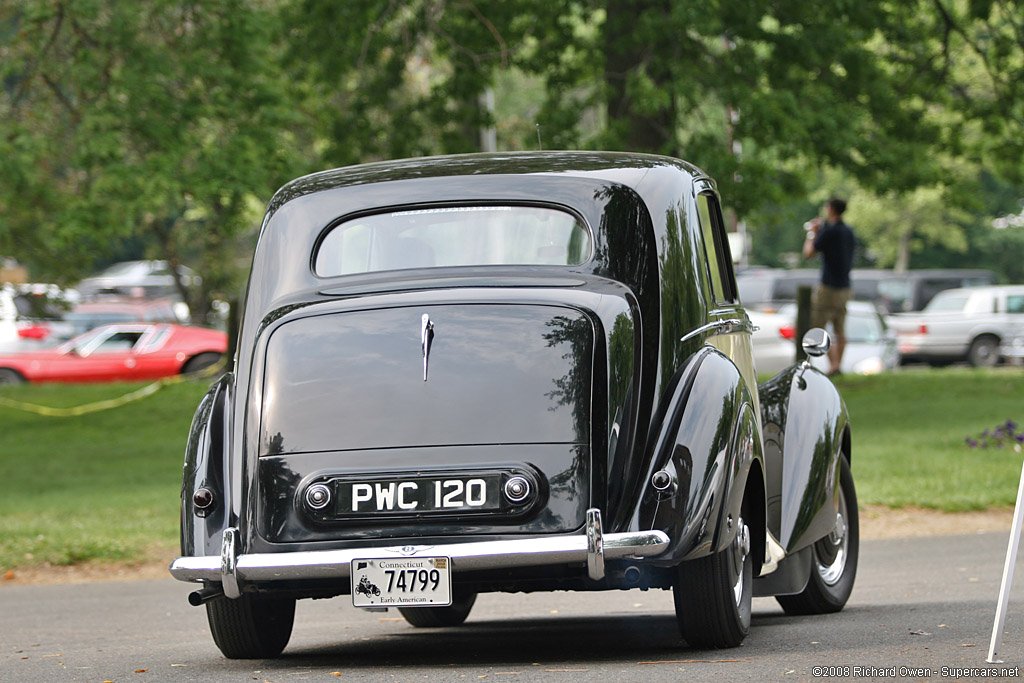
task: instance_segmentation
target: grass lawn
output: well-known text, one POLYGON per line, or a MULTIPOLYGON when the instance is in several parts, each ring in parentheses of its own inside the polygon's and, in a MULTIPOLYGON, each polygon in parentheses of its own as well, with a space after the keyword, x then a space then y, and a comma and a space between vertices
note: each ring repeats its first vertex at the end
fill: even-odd
MULTIPOLYGON (((207 385, 201 382, 185 382, 164 387, 154 395, 112 410, 76 417, 59 418, 39 416, 0 405, 0 573, 18 567, 98 561, 130 562, 169 557, 176 547, 181 468, 190 419, 207 385)), ((853 429, 853 468, 861 504, 916 505, 954 511, 1014 504, 1024 454, 1009 448, 969 448, 963 440, 1011 420, 1024 424, 1024 369, 981 370, 963 369, 920 369, 873 377, 845 377, 838 381, 850 411, 853 429)), ((0 387, 0 397, 54 407, 74 406, 124 395, 141 385, 0 387)))
POLYGON ((852 467, 861 504, 880 504, 896 507, 911 505, 955 511, 1011 505, 1015 502, 1024 454, 1009 445, 969 448, 964 439, 970 437, 976 440, 985 429, 991 431, 1010 420, 1018 424, 1017 433, 1024 433, 1024 370, 1017 368, 977 369, 969 368, 931 369, 918 368, 872 377, 843 377, 838 383, 851 415, 853 443, 852 467))
MULTIPOLYGON (((47 564, 65 565, 93 560, 127 562, 166 556, 177 544, 181 475, 186 439, 193 412, 208 385, 195 380, 166 386, 151 396, 112 410, 68 418, 44 417, 0 406, 0 569, 47 564)), ((54 385, 2 387, 0 397, 52 407, 68 407, 121 396, 143 385, 135 384, 109 384, 92 386, 54 385)))

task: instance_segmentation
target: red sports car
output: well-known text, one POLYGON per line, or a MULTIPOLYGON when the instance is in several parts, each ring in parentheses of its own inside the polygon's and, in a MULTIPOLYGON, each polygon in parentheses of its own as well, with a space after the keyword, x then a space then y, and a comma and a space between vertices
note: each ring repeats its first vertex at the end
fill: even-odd
POLYGON ((227 350, 227 335, 221 331, 161 323, 126 323, 105 325, 74 338, 54 349, 0 356, 0 384, 15 384, 25 382, 89 382, 146 380, 201 370, 216 363, 227 350))

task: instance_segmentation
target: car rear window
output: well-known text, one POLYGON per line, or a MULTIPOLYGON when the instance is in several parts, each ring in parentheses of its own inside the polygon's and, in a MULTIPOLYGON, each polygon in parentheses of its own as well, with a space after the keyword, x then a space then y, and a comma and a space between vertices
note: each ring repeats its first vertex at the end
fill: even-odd
POLYGON ((579 220, 567 212, 543 207, 509 206, 459 206, 454 207, 413 209, 360 217, 338 224, 323 239, 317 251, 314 268, 318 276, 333 276, 398 269, 482 265, 580 265, 590 258, 592 247, 590 233, 579 220))

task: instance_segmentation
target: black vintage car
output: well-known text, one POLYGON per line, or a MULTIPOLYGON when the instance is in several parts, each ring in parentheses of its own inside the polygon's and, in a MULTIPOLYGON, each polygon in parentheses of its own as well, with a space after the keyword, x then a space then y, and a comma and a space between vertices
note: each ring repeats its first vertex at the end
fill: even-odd
MULTIPOLYGON (((189 437, 182 490, 181 555, 170 567, 175 578, 202 584, 188 599, 206 606, 214 641, 228 658, 253 658, 279 655, 290 637, 296 599, 350 595, 356 607, 396 607, 413 626, 436 627, 462 624, 480 592, 672 588, 681 634, 692 647, 736 647, 748 633, 752 596, 774 595, 789 614, 838 612, 852 591, 858 552, 858 522, 847 410, 829 379, 803 362, 758 386, 751 356, 751 324, 739 301, 716 186, 701 170, 676 159, 632 154, 552 152, 427 158, 364 165, 305 176, 281 188, 270 204, 256 249, 240 330, 235 372, 222 377, 200 403, 189 437)), ((814 355, 828 348, 824 330, 811 330, 804 346, 814 355)))

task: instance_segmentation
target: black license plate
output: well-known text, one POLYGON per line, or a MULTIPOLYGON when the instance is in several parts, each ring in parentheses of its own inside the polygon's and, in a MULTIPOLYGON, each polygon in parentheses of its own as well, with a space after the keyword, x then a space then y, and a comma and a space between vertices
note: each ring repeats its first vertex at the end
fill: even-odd
POLYGON ((346 517, 370 514, 411 515, 426 513, 444 513, 461 514, 502 510, 500 491, 501 475, 496 474, 392 478, 353 480, 336 480, 337 501, 336 516, 346 517))

